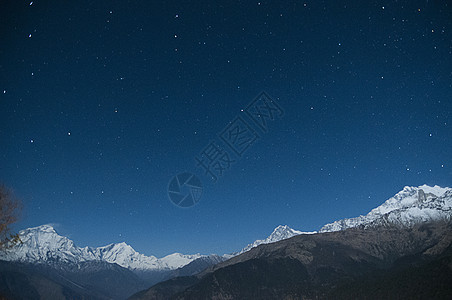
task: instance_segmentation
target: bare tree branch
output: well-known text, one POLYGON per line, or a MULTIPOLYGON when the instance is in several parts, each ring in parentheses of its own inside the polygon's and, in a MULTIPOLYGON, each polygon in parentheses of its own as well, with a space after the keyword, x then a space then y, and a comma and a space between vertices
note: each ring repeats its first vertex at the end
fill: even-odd
POLYGON ((7 188, 4 184, 0 184, 0 249, 9 248, 20 242, 19 234, 12 234, 10 226, 18 220, 19 214, 22 208, 22 204, 20 200, 15 196, 11 189, 7 188))

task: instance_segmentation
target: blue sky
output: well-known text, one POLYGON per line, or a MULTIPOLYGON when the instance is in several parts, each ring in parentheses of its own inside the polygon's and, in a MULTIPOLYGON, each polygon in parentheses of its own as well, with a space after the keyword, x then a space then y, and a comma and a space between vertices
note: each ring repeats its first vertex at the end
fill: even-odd
POLYGON ((16 229, 52 223, 61 234, 71 237, 80 246, 96 246, 125 241, 144 254, 162 256, 175 252, 190 253, 226 253, 235 251, 258 238, 265 238, 277 225, 286 224, 298 230, 311 231, 337 219, 365 214, 407 185, 451 185, 452 43, 452 9, 446 2, 406 1, 234 1, 228 2, 140 1, 126 4, 92 1, 65 3, 15 1, 1 4, 0 93, 0 180, 15 190, 24 203, 24 211, 16 229), (230 155, 235 161, 215 183, 196 164, 195 159, 212 140, 221 144, 220 134, 238 115, 249 124, 260 137, 240 156, 230 155), (194 173, 203 183, 203 194, 199 204, 183 210, 169 202, 167 190, 170 179, 181 172, 194 173), (264 90, 285 112, 268 123, 268 131, 264 132, 245 115, 246 107, 264 90))

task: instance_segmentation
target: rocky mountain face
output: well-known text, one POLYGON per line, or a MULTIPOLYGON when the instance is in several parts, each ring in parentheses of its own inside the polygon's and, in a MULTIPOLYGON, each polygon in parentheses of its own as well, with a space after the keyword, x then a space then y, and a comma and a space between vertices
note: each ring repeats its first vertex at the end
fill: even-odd
POLYGON ((416 225, 404 228, 390 226, 367 228, 351 228, 346 230, 308 235, 300 235, 275 243, 261 245, 231 259, 215 266, 195 276, 175 278, 158 284, 147 290, 135 295, 130 299, 388 299, 422 299, 426 298, 449 299, 452 294, 452 226, 450 222, 439 221, 416 225))

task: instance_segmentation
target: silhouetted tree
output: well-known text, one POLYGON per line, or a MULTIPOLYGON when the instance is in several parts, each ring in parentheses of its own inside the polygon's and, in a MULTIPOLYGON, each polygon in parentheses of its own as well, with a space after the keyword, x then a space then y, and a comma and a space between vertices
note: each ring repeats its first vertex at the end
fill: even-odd
POLYGON ((0 184, 0 249, 11 247, 16 244, 20 241, 19 235, 11 232, 10 226, 18 220, 19 214, 22 207, 21 201, 14 195, 13 191, 2 184, 0 184))

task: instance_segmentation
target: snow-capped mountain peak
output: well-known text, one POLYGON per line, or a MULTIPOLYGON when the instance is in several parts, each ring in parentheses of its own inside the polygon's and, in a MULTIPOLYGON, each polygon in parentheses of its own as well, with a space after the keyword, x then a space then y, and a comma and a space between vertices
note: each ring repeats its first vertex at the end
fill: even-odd
POLYGON ((399 192, 387 200, 381 205, 371 210, 367 215, 363 215, 353 218, 342 219, 329 224, 324 225, 319 232, 326 232, 337 231, 359 226, 364 227, 391 224, 406 226, 410 226, 416 223, 431 221, 442 219, 450 219, 452 214, 452 196, 452 189, 446 187, 422 185, 418 187, 406 186, 399 192))
POLYGON ((394 196, 389 199, 381 205, 371 211, 372 214, 376 214, 381 215, 387 213, 396 209, 405 208, 415 205, 418 200, 419 202, 419 193, 433 197, 440 197, 450 188, 442 188, 436 185, 432 187, 425 185, 417 187, 405 186, 402 191, 399 192, 394 196))
POLYGON ((278 225, 274 230, 271 235, 267 238, 267 241, 271 242, 289 238, 295 235, 302 234, 302 232, 297 230, 295 230, 286 225, 278 225))
POLYGON ((8 260, 37 261, 52 261, 56 260, 65 261, 70 261, 79 260, 80 250, 74 245, 73 241, 63 236, 58 235, 55 230, 51 225, 43 225, 41 226, 35 227, 23 230, 19 232, 20 237, 22 242, 8 251, 0 253, 0 255, 5 256, 7 255, 8 260))
POLYGON ((249 250, 262 244, 267 244, 276 242, 293 237, 293 236, 301 234, 311 234, 316 232, 304 232, 293 229, 286 225, 278 225, 273 231, 270 235, 270 236, 263 240, 257 240, 253 243, 248 245, 244 248, 237 254, 240 254, 249 251, 249 250))
POLYGON ((53 226, 49 224, 45 224, 47 225, 43 225, 36 227, 27 229, 29 230, 27 231, 43 232, 52 233, 56 233, 56 232, 53 226))

